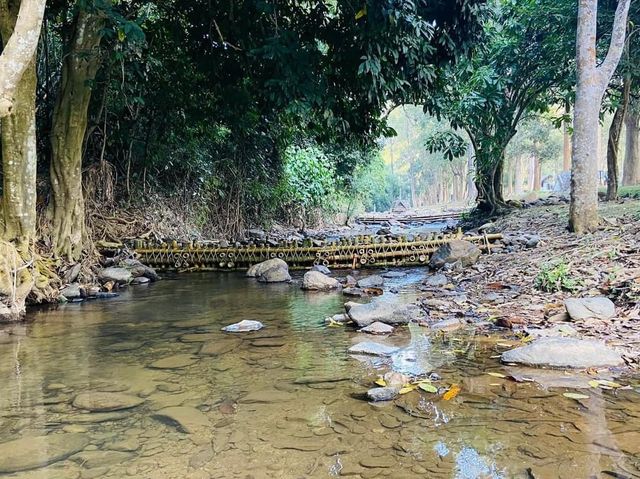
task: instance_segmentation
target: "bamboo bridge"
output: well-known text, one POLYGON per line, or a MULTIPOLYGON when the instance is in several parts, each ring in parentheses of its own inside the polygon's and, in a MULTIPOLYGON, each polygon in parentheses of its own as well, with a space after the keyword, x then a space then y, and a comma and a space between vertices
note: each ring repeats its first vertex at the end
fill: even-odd
POLYGON ((424 235, 416 235, 411 238, 403 236, 392 237, 380 236, 355 236, 320 242, 316 240, 288 241, 274 245, 261 242, 256 242, 238 246, 222 247, 205 242, 184 242, 172 241, 158 244, 142 240, 134 240, 128 246, 134 250, 139 260, 145 264, 161 270, 196 271, 247 270, 251 265, 273 258, 279 258, 287 262, 291 269, 306 269, 318 264, 337 269, 353 269, 365 267, 418 266, 427 264, 432 254, 441 246, 453 240, 462 239, 476 243, 484 252, 490 252, 492 242, 503 237, 499 234, 487 234, 479 236, 464 236, 460 228, 455 233, 432 233, 424 235))

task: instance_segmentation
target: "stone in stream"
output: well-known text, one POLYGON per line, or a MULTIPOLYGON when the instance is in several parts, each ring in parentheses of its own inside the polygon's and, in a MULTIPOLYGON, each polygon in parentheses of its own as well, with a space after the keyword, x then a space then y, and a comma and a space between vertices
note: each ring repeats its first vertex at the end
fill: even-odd
POLYGON ((454 331, 463 327, 465 323, 456 318, 448 319, 439 321, 430 325, 430 329, 434 331, 440 331, 449 332, 454 331))
POLYGON ((399 388, 392 386, 385 387, 376 387, 368 390, 366 394, 369 400, 374 402, 385 401, 389 401, 395 399, 399 394, 399 388))
POLYGON ((395 352, 399 351, 399 347, 388 346, 383 344, 370 341, 365 341, 356 344, 348 349, 348 353, 353 354, 360 354, 376 356, 390 356, 395 352))
POLYGON ((239 400, 238 402, 242 404, 261 404, 280 403, 294 399, 294 396, 288 393, 280 391, 268 389, 269 390, 260 390, 251 392, 239 400))
POLYGON ((161 409, 154 414, 153 417, 163 423, 175 426, 182 432, 190 434, 210 427, 209 419, 202 412, 195 408, 186 406, 175 406, 161 409))
POLYGON ((140 276, 138 277, 134 277, 131 283, 131 284, 136 285, 140 285, 150 283, 151 281, 150 279, 144 276, 140 276))
POLYGON ((378 275, 372 275, 358 280, 357 287, 365 289, 366 288, 381 288, 384 284, 384 278, 378 275))
POLYGON ((275 282, 290 281, 290 277, 288 271, 288 266, 286 262, 278 258, 272 258, 274 259, 267 260, 250 267, 245 276, 258 278, 259 281, 264 282, 275 282))
POLYGON ((133 408, 143 403, 144 400, 136 396, 118 393, 92 391, 78 394, 74 399, 73 404, 75 408, 87 410, 93 412, 109 412, 133 408))
POLYGON ((101 282, 104 283, 111 281, 121 284, 128 283, 132 280, 133 276, 131 272, 125 268, 113 267, 109 267, 102 270, 98 273, 98 277, 101 282))
POLYGON ((133 413, 129 410, 118 410, 120 411, 106 412, 96 412, 80 414, 75 414, 64 416, 59 421, 64 424, 96 424, 106 422, 118 421, 129 418, 133 413))
POLYGON ((160 369, 178 369, 186 367, 195 364, 199 360, 190 354, 178 354, 160 359, 149 364, 149 368, 160 369))
POLYGON ((339 281, 324 274, 318 271, 309 271, 304 274, 302 285, 302 289, 307 290, 325 291, 338 289, 342 287, 339 281))
POLYGON ((387 272, 382 274, 382 277, 386 279, 399 278, 405 277, 406 273, 405 272, 397 271, 389 271, 387 272))
POLYGON ((246 332, 257 331, 263 328, 265 326, 261 322, 254 320, 242 320, 242 321, 223 327, 222 330, 226 332, 246 332))
POLYGON ((120 465, 133 459, 135 456, 132 452, 94 450, 92 451, 83 451, 71 457, 71 460, 82 465, 85 469, 90 469, 120 465))
POLYGON ((64 433, 62 434, 51 434, 47 436, 29 437, 23 437, 16 440, 0 443, 0 473, 10 473, 39 468, 63 460, 84 449, 91 442, 87 434, 73 433, 64 433))
POLYGON ((122 352, 127 351, 136 350, 143 346, 143 343, 138 341, 124 341, 120 342, 114 343, 103 348, 105 351, 122 352))
POLYGON ((394 332, 394 327, 381 322, 376 321, 368 326, 360 329, 359 332, 377 335, 381 335, 390 334, 394 332))
POLYGON ((227 353, 236 349, 241 343, 241 341, 232 341, 227 340, 223 341, 210 341, 203 344, 198 353, 199 355, 208 356, 218 356, 227 353))
POLYGON ((205 342, 214 340, 220 338, 220 333, 188 333, 190 334, 185 334, 180 337, 180 341, 186 343, 201 342, 205 342))
POLYGON ((363 304, 350 302, 345 304, 345 308, 349 317, 359 327, 365 327, 377 321, 388 324, 396 325, 399 324, 406 324, 413 321, 417 321, 424 318, 425 314, 420 308, 412 304, 396 304, 379 301, 363 304))
POLYGON ((282 347, 286 345, 287 341, 281 338, 259 338, 250 342, 251 346, 258 347, 282 347))
POLYGON ((427 277, 423 282, 424 285, 432 287, 438 287, 445 286, 449 282, 447 277, 441 273, 437 273, 427 277))
POLYGON ((438 248, 429 261, 429 266, 434 269, 440 269, 446 264, 450 264, 460 262, 464 268, 470 266, 476 263, 482 251, 474 244, 468 241, 462 240, 452 240, 438 248))
POLYGON ((331 271, 327 266, 318 264, 316 265, 314 265, 311 269, 311 271, 317 271, 325 275, 330 275, 331 273, 331 271))
POLYGON ((593 318, 598 319, 609 319, 615 316, 616 312, 614 303, 606 297, 594 297, 590 298, 567 298, 564 303, 568 314, 572 320, 580 320, 593 318))
POLYGON ((533 366, 546 366, 551 367, 585 369, 593 367, 608 367, 624 365, 624 361, 620 353, 607 346, 602 341, 559 337, 549 337, 538 339, 527 345, 502 353, 501 360, 506 363, 512 363, 533 366))
POLYGON ((365 291, 363 289, 355 287, 347 287, 342 290, 342 292, 345 296, 358 297, 362 297, 367 295, 365 291))
POLYGON ((81 288, 79 283, 74 283, 68 285, 59 291, 61 295, 68 299, 74 299, 82 297, 82 293, 81 288))

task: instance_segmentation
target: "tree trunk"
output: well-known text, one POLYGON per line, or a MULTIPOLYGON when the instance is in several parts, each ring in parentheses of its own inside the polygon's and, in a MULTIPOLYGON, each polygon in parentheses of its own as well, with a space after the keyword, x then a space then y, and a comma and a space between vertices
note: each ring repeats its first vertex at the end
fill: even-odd
POLYGON ((593 230, 598 226, 597 198, 598 184, 597 136, 599 132, 599 113, 604 92, 619 61, 623 50, 630 0, 620 0, 616 10, 609 50, 605 59, 600 66, 596 66, 596 48, 597 0, 579 0, 576 49, 577 71, 577 82, 574 115, 574 128, 572 158, 572 183, 569 228, 576 233, 582 233, 593 230))
POLYGON ((0 21, 5 23, 7 19, 15 18, 13 22, 12 33, 8 38, 3 36, 4 47, 0 56, 0 118, 11 115, 16 107, 18 90, 21 78, 27 69, 32 68, 31 64, 35 56, 41 30, 45 7, 45 0, 21 0, 17 19, 7 0, 1 0, 0 5, 0 21))
POLYGON ((637 113, 634 109, 628 109, 625 120, 626 132, 625 157, 624 161, 622 183, 624 186, 628 186, 640 184, 640 150, 639 137, 640 131, 639 127, 640 119, 637 113))
MULTIPOLYGON (((563 164, 562 171, 571 171, 571 137, 569 133, 569 126, 567 122, 563 122, 563 164)), ((569 111, 568 105, 565 109, 565 111, 568 115, 569 111)))
POLYGON ((532 164, 533 162, 533 178, 532 191, 541 191, 541 165, 539 157, 534 154, 532 164))
POLYGON ((631 83, 629 78, 625 77, 623 88, 623 95, 620 104, 615 111, 609 131, 607 151, 607 193, 606 197, 607 201, 612 201, 617 199, 618 195, 618 160, 619 142, 625 116, 629 101, 631 83))
MULTIPOLYGON (((32 58, 13 91, 13 105, 10 114, 0 120, 0 131, 2 158, 3 184, 2 209, 4 227, 2 233, 2 238, 17 245, 19 250, 26 253, 35 235, 36 223, 36 169, 37 163, 35 110, 36 90, 36 74, 35 59, 32 58)), ((5 45, 12 36, 18 17, 18 7, 10 8, 6 0, 0 0, 0 37, 5 45)))
POLYGON ((60 90, 54 110, 51 137, 52 150, 51 179, 53 192, 52 213, 52 240, 55 252, 72 260, 78 260, 82 253, 85 230, 85 217, 82 187, 82 156, 83 144, 87 126, 88 108, 91 96, 91 87, 89 83, 95 78, 99 65, 98 49, 101 41, 103 20, 101 16, 81 10, 76 17, 68 50, 64 58, 60 90))
POLYGON ((518 155, 515 160, 515 165, 514 169, 515 177, 514 181, 515 183, 515 195, 518 196, 522 194, 523 190, 522 160, 522 157, 518 155))

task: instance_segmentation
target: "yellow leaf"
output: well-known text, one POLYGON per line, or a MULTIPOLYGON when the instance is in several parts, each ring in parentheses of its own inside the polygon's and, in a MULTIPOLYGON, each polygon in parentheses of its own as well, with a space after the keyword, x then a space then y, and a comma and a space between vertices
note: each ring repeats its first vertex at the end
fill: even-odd
POLYGON ((600 386, 604 386, 612 388, 620 388, 623 386, 620 384, 612 381, 606 380, 597 380, 600 385, 600 386))
POLYGON ((363 8, 356 13, 355 18, 357 20, 365 16, 367 13, 366 4, 363 8))
POLYGON ((501 383, 491 383, 488 385, 493 386, 501 386, 501 383))
POLYGON ((375 384, 382 387, 386 387, 387 385, 386 381, 382 378, 378 378, 375 382, 375 384))
POLYGON ((124 31, 120 29, 119 29, 117 35, 118 35, 118 39, 121 43, 122 42, 125 40, 126 36, 124 31))
POLYGON ((344 325, 344 323, 338 322, 332 319, 330 319, 328 326, 329 327, 343 327, 344 325))
POLYGON ((417 389, 418 385, 416 384, 406 384, 400 389, 399 394, 406 394, 417 389))
POLYGON ((508 377, 503 374, 494 372, 487 372, 488 375, 499 378, 505 378, 508 377))
POLYGON ((597 380, 592 380, 587 383, 593 388, 598 388, 600 385, 599 381, 597 380))
POLYGON ((417 386, 421 389, 426 392, 433 393, 435 393, 434 394, 438 392, 438 389, 433 385, 429 383, 425 382, 422 382, 417 386))
POLYGON ((583 394, 573 393, 567 392, 569 393, 563 393, 563 396, 572 399, 579 400, 586 399, 590 399, 590 396, 585 395, 583 394))
POLYGON ((456 384, 452 384, 454 385, 451 385, 448 391, 443 395, 443 399, 447 401, 452 399, 456 397, 462 389, 456 384))

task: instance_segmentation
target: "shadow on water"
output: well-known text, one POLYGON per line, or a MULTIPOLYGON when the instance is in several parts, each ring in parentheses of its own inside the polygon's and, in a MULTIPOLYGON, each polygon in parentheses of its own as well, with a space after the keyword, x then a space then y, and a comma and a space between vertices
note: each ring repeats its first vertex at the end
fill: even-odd
MULTIPOLYGON (((561 396, 564 389, 545 389, 532 383, 518 383, 486 373, 506 371, 498 362, 499 340, 462 330, 442 336, 413 325, 387 339, 372 339, 403 348, 390 360, 356 360, 345 353, 351 344, 369 338, 348 329, 325 327, 323 318, 341 312, 344 299, 339 293, 305 293, 295 285, 262 285, 240 274, 194 274, 126 291, 117 299, 65 305, 35 313, 36 322, 0 328, 0 476, 27 479, 124 478, 277 478, 322 477, 537 478, 640 477, 640 405, 636 391, 589 391, 590 401, 576 401, 561 396), (395 403, 369 404, 361 398, 376 378, 390 368, 415 375, 435 371, 442 377, 437 386, 461 385, 462 392, 449 402, 419 390, 401 396, 395 403), (219 328, 244 319, 256 319, 267 325, 262 331, 234 335, 221 332, 219 328), (88 413, 81 394, 88 391, 93 402, 88 413)), ((375 301, 411 301, 424 272, 414 270, 387 285, 399 294, 386 293, 375 301)))

